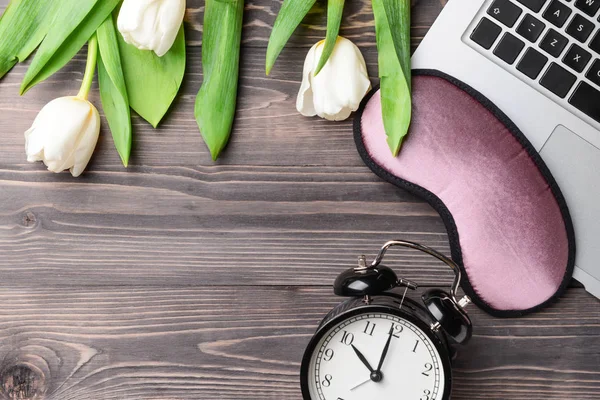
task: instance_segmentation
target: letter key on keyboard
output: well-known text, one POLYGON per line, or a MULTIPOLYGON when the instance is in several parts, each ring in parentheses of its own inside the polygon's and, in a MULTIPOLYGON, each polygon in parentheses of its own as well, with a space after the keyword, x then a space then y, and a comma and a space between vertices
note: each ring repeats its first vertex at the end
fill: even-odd
POLYGON ((594 24, 581 15, 576 14, 571 21, 566 29, 567 34, 568 34, 583 44, 586 41, 594 29, 595 28, 594 24))
POLYGON ((548 31, 540 43, 540 47, 545 51, 551 55, 558 58, 568 43, 568 39, 563 36, 559 33, 553 29, 549 29, 548 31))
POLYGON ((575 7, 581 10, 588 15, 592 17, 595 16, 595 15, 600 8, 600 0, 577 0, 575 3, 575 7))
POLYGON ((582 72, 591 59, 591 54, 575 44, 573 44, 568 51, 562 61, 568 66, 578 72, 582 72))
POLYGON ((552 1, 542 16, 551 23, 558 27, 562 27, 565 23, 572 11, 569 7, 557 0, 552 0, 552 1))

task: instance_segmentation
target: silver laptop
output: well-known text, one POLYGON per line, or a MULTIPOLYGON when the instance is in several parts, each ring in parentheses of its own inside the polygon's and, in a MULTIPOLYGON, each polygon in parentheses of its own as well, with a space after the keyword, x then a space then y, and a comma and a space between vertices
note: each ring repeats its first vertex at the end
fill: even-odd
POLYGON ((413 68, 436 69, 456 77, 482 93, 497 105, 521 129, 544 159, 559 185, 567 201, 575 229, 577 250, 574 277, 582 283, 590 293, 600 298, 600 16, 600 0, 450 0, 413 56, 413 68))

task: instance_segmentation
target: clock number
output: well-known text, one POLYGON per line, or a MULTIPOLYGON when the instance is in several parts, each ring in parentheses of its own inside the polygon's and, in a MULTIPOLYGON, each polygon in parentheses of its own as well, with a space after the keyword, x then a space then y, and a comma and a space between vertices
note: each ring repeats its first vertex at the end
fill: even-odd
POLYGON ((370 336, 373 336, 374 330, 376 326, 376 324, 369 321, 368 320, 365 328, 363 332, 364 333, 370 336))
POLYGON ((412 352, 415 353, 416 353, 416 350, 418 346, 419 342, 419 340, 416 340, 416 342, 412 352))
POLYGON ((323 387, 329 387, 331 384, 332 376, 328 374, 326 376, 325 374, 325 379, 321 382, 323 387))
POLYGON ((397 325, 393 323, 392 324, 391 328, 392 336, 395 338, 400 338, 400 334, 403 330, 403 326, 401 325, 397 325))
POLYGON ((344 330, 342 338, 340 342, 346 345, 350 346, 353 342, 354 338, 354 334, 350 333, 349 334, 346 330, 345 332, 344 330))
POLYGON ((333 358, 334 354, 334 350, 332 349, 326 349, 324 353, 324 359, 325 361, 329 361, 333 358))
POLYGON ((424 395, 420 400, 430 400, 431 391, 430 391, 426 389, 426 391, 425 389, 424 392, 423 391, 424 395))
POLYGON ((425 365, 425 369, 426 369, 423 373, 422 371, 422 375, 429 377, 430 376, 429 372, 432 371, 433 367, 434 366, 430 363, 426 363, 425 365))

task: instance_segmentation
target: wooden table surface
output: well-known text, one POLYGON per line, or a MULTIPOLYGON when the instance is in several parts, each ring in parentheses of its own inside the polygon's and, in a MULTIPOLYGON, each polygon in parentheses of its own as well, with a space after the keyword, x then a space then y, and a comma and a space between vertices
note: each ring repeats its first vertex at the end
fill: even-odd
MULTIPOLYGON (((304 348, 323 315, 341 300, 332 295, 331 283, 339 272, 355 263, 357 254, 373 255, 382 243, 395 237, 415 240, 449 253, 443 222, 430 206, 413 196, 377 179, 361 162, 352 139, 351 121, 336 123, 300 116, 294 109, 303 60, 308 48, 325 34, 324 4, 307 18, 283 52, 270 78, 263 73, 267 39, 281 1, 251 0, 246 4, 238 113, 231 144, 218 163, 211 162, 193 116, 194 100, 202 79, 200 53, 204 1, 188 0, 186 28, 189 51, 187 72, 179 98, 157 131, 137 117, 133 120, 135 136, 131 166, 124 170, 105 127, 88 172, 79 178, 46 172, 43 165, 26 163, 23 134, 43 105, 55 97, 77 93, 83 73, 86 53, 81 52, 68 66, 21 98, 17 93, 27 65, 19 65, 0 82, 0 399, 300 399, 298 369, 304 348)), ((600 399, 600 301, 575 286, 553 307, 522 319, 495 319, 472 307, 470 311, 475 328, 474 338, 455 363, 454 399, 600 399)), ((360 45, 375 83, 377 74, 374 28, 369 0, 352 0, 347 3, 342 33, 360 45)), ((390 261, 402 275, 426 286, 450 285, 451 272, 425 256, 402 250, 390 253, 390 261)), ((446 1, 413 1, 413 45, 417 45, 446 1)), ((100 103, 96 84, 90 100, 100 103)), ((9 0, 0 0, 2 10, 9 0)))

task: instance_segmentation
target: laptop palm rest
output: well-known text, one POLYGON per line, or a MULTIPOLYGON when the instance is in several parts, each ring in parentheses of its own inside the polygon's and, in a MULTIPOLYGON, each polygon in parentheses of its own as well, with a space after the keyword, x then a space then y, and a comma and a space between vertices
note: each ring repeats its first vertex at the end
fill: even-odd
POLYGON ((559 185, 568 205, 572 217, 575 233, 577 257, 576 266, 574 277, 582 283, 590 293, 600 297, 600 236, 600 150, 563 126, 558 125, 542 149, 540 153, 559 185))

